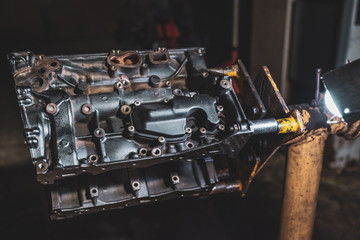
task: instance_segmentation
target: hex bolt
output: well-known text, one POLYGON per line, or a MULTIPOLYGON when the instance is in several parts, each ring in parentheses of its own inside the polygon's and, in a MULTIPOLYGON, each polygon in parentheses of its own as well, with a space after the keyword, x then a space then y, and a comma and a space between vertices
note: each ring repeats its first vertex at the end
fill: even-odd
POLYGON ((192 133, 192 129, 188 127, 186 129, 185 127, 185 132, 189 134, 192 133))
POLYGON ((53 115, 57 113, 58 112, 58 108, 56 104, 52 103, 50 103, 46 105, 46 112, 51 115, 53 115))
POLYGON ((82 113, 86 115, 90 115, 94 110, 92 105, 90 104, 84 104, 81 109, 82 113))

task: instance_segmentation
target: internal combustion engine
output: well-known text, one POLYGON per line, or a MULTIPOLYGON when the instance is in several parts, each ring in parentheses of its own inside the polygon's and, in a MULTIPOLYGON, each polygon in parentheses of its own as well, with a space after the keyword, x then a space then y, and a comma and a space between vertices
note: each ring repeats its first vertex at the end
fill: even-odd
POLYGON ((206 196, 216 193, 237 191, 244 195, 252 179, 274 152, 285 142, 303 131, 303 123, 298 110, 290 110, 282 98, 267 68, 262 67, 256 78, 252 81, 240 59, 235 65, 221 68, 207 68, 204 58, 205 48, 171 49, 159 48, 147 51, 127 51, 115 50, 102 54, 65 55, 55 56, 36 55, 32 52, 15 52, 8 55, 15 82, 17 96, 25 133, 25 137, 37 175, 37 180, 44 185, 48 196, 52 219, 60 219, 87 213, 125 207, 175 198, 194 196, 206 196))

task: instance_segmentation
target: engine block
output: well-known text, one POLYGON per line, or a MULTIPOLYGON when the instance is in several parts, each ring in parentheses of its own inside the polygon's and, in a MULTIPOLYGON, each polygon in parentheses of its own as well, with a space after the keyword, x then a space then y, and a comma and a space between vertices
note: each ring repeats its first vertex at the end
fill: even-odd
MULTIPOLYGON (((160 48, 153 51, 126 51, 114 50, 106 54, 55 56, 36 55, 30 51, 13 53, 8 55, 14 77, 17 95, 25 131, 25 136, 36 171, 38 181, 46 186, 50 199, 51 216, 55 220, 89 212, 100 211, 185 196, 205 196, 218 192, 239 191, 244 193, 252 178, 271 153, 280 145, 278 139, 262 138, 260 134, 279 133, 279 122, 272 118, 262 119, 267 113, 266 108, 248 75, 240 63, 243 78, 239 87, 243 95, 235 93, 231 76, 216 69, 208 69, 205 62, 203 48, 176 49, 172 50, 160 48), (258 157, 254 152, 261 153, 258 157)), ((285 116, 288 112, 286 105, 281 115, 285 116)))

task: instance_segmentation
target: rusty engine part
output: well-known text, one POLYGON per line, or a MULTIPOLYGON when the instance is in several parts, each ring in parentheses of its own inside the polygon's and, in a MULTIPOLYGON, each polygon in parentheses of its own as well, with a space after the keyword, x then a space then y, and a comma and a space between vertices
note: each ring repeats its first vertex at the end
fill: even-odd
POLYGON ((303 132, 303 122, 298 110, 289 111, 266 67, 262 68, 253 83, 240 60, 233 69, 237 74, 206 68, 203 48, 178 49, 170 50, 160 48, 153 51, 126 51, 114 50, 107 54, 99 54, 56 56, 35 55, 31 52, 16 52, 8 55, 14 79, 25 132, 25 137, 36 172, 38 181, 45 186, 49 194, 51 215, 52 219, 61 219, 81 214, 188 196, 206 196, 214 193, 234 191, 245 193, 250 182, 263 165, 284 141, 303 132), (241 94, 234 93, 231 75, 234 77, 241 94))

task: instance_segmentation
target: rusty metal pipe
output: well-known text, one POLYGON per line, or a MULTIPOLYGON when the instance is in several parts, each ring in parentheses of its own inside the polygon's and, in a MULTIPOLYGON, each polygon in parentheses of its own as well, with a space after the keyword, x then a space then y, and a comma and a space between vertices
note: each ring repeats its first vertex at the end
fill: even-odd
POLYGON ((320 179, 322 163, 325 141, 327 137, 327 131, 324 129, 319 129, 310 134, 304 139, 299 142, 291 144, 289 148, 286 170, 286 174, 281 221, 280 236, 280 240, 286 240, 290 239, 294 240, 299 239, 304 240, 311 239, 314 223, 316 208, 318 191, 320 179))
POLYGON ((328 130, 326 126, 326 121, 327 117, 321 109, 307 105, 293 106, 301 113, 301 117, 304 125, 304 132, 300 135, 289 142, 288 159, 287 158, 284 191, 279 240, 297 239, 306 240, 311 239, 314 223, 318 191, 320 179, 322 164, 325 142, 328 135, 328 130))

